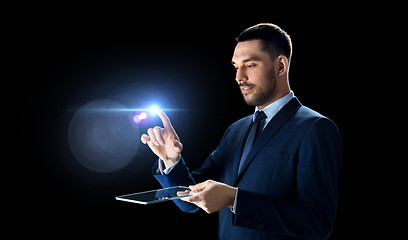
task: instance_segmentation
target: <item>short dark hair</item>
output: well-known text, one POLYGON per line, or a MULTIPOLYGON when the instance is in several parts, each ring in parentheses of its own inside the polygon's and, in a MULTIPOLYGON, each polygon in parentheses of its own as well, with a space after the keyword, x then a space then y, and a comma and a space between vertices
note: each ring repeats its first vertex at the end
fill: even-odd
POLYGON ((278 26, 274 24, 270 23, 261 23, 250 27, 244 30, 236 39, 237 43, 252 40, 256 40, 258 39, 263 41, 263 45, 265 50, 270 54, 272 59, 276 58, 278 55, 282 54, 287 57, 290 62, 292 54, 292 44, 290 36, 282 29, 278 26))

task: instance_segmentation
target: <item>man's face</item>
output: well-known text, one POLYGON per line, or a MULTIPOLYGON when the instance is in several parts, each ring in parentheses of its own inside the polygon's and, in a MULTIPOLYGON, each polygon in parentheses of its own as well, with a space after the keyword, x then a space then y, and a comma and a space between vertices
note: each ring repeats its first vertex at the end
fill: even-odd
POLYGON ((274 67, 275 67, 275 63, 267 52, 263 48, 261 40, 251 40, 249 41, 239 42, 236 46, 232 60, 232 63, 236 70, 236 80, 240 87, 243 96, 246 103, 251 106, 257 106, 262 109, 274 100, 276 93, 276 79, 274 67))

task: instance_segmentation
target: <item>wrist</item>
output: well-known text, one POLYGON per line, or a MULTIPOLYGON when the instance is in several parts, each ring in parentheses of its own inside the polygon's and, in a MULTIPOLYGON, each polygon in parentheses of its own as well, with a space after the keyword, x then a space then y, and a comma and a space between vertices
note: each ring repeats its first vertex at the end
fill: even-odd
POLYGON ((181 158, 181 156, 178 157, 174 159, 162 159, 162 160, 164 164, 165 169, 169 168, 176 164, 181 158))

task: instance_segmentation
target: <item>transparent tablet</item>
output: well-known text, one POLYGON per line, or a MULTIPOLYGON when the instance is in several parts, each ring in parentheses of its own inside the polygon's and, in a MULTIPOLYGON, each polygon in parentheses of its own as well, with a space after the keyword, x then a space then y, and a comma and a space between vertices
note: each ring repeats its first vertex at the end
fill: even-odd
POLYGON ((166 201, 177 199, 178 199, 189 196, 193 196, 194 194, 190 194, 190 190, 188 187, 180 186, 174 186, 176 187, 172 187, 154 190, 137 193, 130 194, 119 196, 116 197, 116 200, 126 201, 129 202, 147 205, 147 204, 151 204, 166 201))

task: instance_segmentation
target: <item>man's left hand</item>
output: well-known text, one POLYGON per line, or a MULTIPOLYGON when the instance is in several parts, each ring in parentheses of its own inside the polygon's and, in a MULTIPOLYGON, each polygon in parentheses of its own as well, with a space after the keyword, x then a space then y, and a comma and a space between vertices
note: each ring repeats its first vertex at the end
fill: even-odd
POLYGON ((227 207, 233 207, 235 199, 237 188, 232 187, 223 183, 218 182, 211 180, 206 181, 189 187, 191 189, 191 193, 197 193, 196 195, 188 197, 181 198, 181 200, 192 203, 196 205, 201 208, 208 213, 212 213, 220 210, 227 207))

